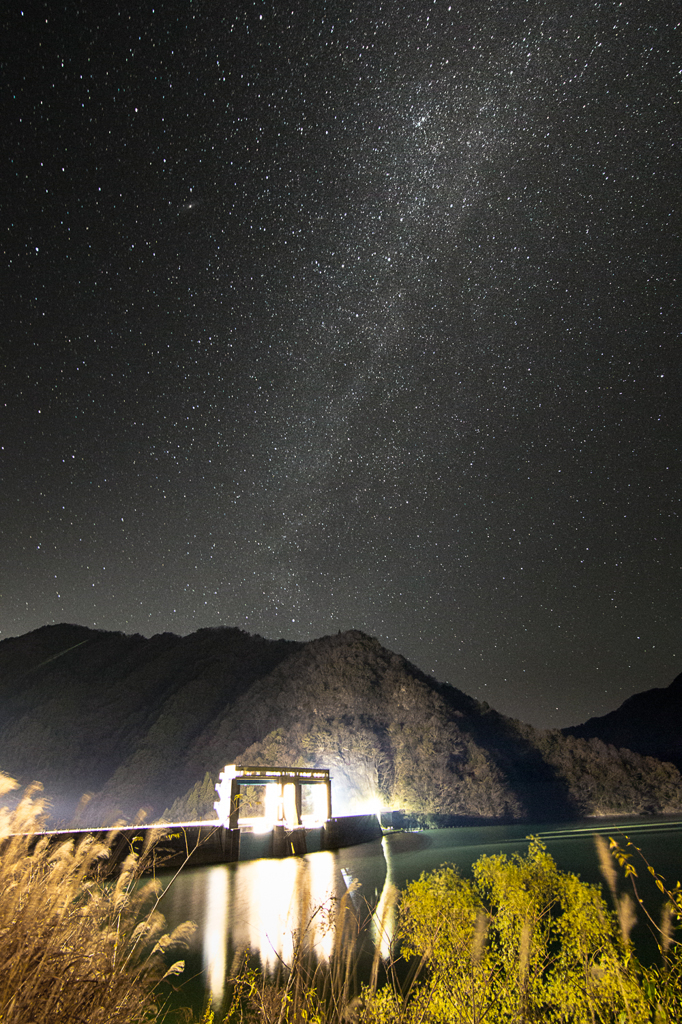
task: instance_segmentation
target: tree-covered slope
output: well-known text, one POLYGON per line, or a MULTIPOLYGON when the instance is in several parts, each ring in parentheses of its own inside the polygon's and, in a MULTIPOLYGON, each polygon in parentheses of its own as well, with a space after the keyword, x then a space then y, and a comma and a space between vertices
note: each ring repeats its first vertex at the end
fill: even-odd
POLYGON ((40 777, 55 802, 55 818, 68 818, 83 791, 94 792, 85 820, 95 824, 118 810, 131 816, 144 806, 157 816, 190 790, 186 807, 210 800, 210 782, 226 763, 304 764, 331 767, 337 809, 372 800, 413 812, 445 814, 460 818, 536 820, 623 811, 655 813, 682 810, 682 779, 674 767, 599 743, 538 730, 506 718, 453 687, 438 682, 357 630, 303 643, 267 640, 232 629, 203 630, 182 639, 167 633, 147 639, 68 626, 52 626, 0 643, 0 768, 26 781, 40 777))

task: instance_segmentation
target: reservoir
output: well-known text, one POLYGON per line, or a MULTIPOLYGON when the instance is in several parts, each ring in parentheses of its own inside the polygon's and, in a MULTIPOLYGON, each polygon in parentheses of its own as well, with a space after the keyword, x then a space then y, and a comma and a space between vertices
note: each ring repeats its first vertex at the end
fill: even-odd
MULTIPOLYGON (((231 974, 248 949, 265 970, 275 970, 281 962, 290 963, 294 933, 305 934, 308 946, 319 960, 327 960, 333 948, 333 907, 348 891, 362 929, 363 948, 370 956, 376 942, 387 952, 396 921, 390 896, 394 886, 398 891, 425 871, 431 871, 446 863, 455 864, 465 876, 473 864, 481 855, 525 853, 530 835, 538 836, 561 869, 578 874, 584 882, 602 883, 594 841, 595 834, 616 838, 624 847, 627 835, 671 886, 682 877, 682 816, 649 818, 600 818, 571 823, 521 824, 390 833, 373 842, 334 851, 322 851, 297 857, 259 860, 186 869, 176 876, 169 872, 159 876, 167 890, 160 903, 169 930, 187 919, 198 925, 182 982, 184 1001, 198 1008, 210 992, 216 1012, 222 1006, 231 974)), ((641 894, 657 915, 662 901, 643 862, 634 857, 641 894)), ((653 957, 655 950, 641 921, 632 934, 642 957, 653 957)), ((620 871, 621 891, 627 887, 620 871)))

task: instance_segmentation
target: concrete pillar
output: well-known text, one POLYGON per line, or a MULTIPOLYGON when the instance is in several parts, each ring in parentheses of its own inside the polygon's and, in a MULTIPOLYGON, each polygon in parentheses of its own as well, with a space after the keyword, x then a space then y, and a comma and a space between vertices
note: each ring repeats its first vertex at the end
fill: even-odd
POLYGON ((238 829, 239 810, 240 798, 240 784, 238 779, 234 778, 231 781, 230 812, 229 827, 232 831, 238 829))

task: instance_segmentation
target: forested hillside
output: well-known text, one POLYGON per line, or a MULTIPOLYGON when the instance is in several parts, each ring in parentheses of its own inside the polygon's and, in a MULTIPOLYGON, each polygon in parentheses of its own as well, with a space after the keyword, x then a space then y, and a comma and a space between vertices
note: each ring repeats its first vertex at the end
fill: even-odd
POLYGON ((357 630, 304 643, 271 641, 233 629, 202 630, 183 639, 167 633, 148 639, 63 625, 47 627, 0 643, 0 768, 24 781, 39 778, 53 799, 55 819, 69 819, 83 791, 93 793, 83 820, 95 825, 118 811, 130 816, 145 806, 153 817, 168 809, 193 815, 212 803, 211 787, 223 765, 229 762, 313 765, 331 767, 338 812, 368 800, 417 813, 465 818, 538 820, 595 813, 658 813, 682 810, 682 778, 673 766, 593 741, 537 730, 507 718, 427 675, 357 630))

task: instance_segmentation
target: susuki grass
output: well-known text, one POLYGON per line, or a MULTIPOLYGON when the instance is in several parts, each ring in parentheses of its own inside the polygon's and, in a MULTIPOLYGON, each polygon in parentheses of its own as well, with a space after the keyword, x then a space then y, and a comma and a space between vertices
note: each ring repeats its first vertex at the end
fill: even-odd
MULTIPOLYGON (((167 936, 157 904, 159 891, 154 882, 138 887, 142 862, 132 855, 124 862, 116 880, 105 881, 100 870, 109 856, 111 844, 86 836, 80 842, 66 841, 54 847, 37 835, 44 819, 45 802, 39 785, 26 789, 14 810, 0 809, 0 1021, 4 1024, 137 1024, 162 1020, 169 992, 168 980, 180 974, 185 964, 171 955, 185 945, 195 926, 186 923, 167 936)), ((16 782, 0 773, 0 796, 16 788, 16 782)))

